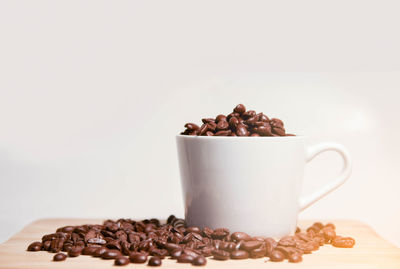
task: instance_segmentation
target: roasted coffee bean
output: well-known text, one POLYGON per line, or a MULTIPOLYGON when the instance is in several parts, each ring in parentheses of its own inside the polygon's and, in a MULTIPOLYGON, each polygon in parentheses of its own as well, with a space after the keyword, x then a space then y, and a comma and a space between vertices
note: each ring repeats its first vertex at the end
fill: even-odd
POLYGON ((254 240, 250 241, 247 241, 242 243, 240 248, 244 250, 248 251, 261 247, 263 243, 262 241, 254 240))
POLYGON ((232 232, 231 238, 233 241, 238 242, 244 240, 242 241, 247 241, 251 240, 251 238, 247 233, 241 232, 234 232, 233 234, 232 232))
POLYGON ((191 131, 195 131, 199 129, 199 126, 193 123, 186 123, 184 127, 191 131))
POLYGON ((194 261, 195 257, 191 255, 185 254, 180 255, 177 259, 177 262, 180 263, 192 263, 194 261))
POLYGON ((230 253, 230 258, 233 259, 245 259, 249 258, 249 253, 247 251, 241 250, 236 250, 230 253))
POLYGON ((68 256, 63 253, 58 253, 53 256, 53 261, 62 261, 66 260, 67 257, 68 256))
POLYGON ((244 127, 246 126, 242 124, 238 124, 236 127, 236 135, 239 136, 248 136, 249 134, 249 133, 246 127, 244 127))
POLYGON ((71 257, 78 257, 81 253, 83 248, 80 246, 75 246, 71 248, 68 252, 68 256, 71 257))
POLYGON ((182 255, 182 251, 181 249, 178 249, 174 250, 170 252, 171 258, 176 259, 182 255))
POLYGON ((215 122, 215 119, 211 118, 203 118, 202 121, 205 125, 206 124, 210 122, 215 122))
POLYGON ((229 235, 229 229, 225 228, 218 228, 214 230, 211 236, 212 236, 212 238, 216 239, 220 239, 220 240, 225 238, 225 237, 229 235))
POLYGON ((83 249, 81 254, 84 255, 88 255, 92 256, 99 247, 97 246, 88 246, 84 248, 83 249))
POLYGON ((231 130, 221 130, 223 131, 219 131, 214 134, 216 136, 228 136, 232 133, 231 130))
POLYGON ((332 240, 332 244, 334 247, 345 248, 351 248, 355 245, 355 241, 354 239, 350 237, 345 237, 337 236, 332 240))
POLYGON ((147 260, 147 255, 143 253, 134 253, 129 256, 130 261, 133 263, 145 263, 147 260))
POLYGON ((151 257, 148 262, 148 265, 151 266, 161 266, 162 262, 160 258, 158 257, 151 257))
POLYGON ((42 243, 40 242, 34 242, 30 244, 27 249, 29 251, 40 251, 42 247, 42 243))
POLYGON ((324 227, 323 229, 322 227, 322 232, 326 243, 328 243, 332 241, 336 236, 336 233, 333 229, 329 227, 324 227))
POLYGON ((101 255, 102 260, 103 259, 114 259, 120 256, 122 256, 122 253, 119 251, 114 249, 110 249, 106 251, 101 255))
POLYGON ((240 104, 236 106, 233 111, 240 114, 243 114, 246 110, 245 106, 242 104, 240 104))
POLYGON ((128 265, 130 262, 128 258, 124 256, 120 256, 116 258, 114 264, 117 266, 121 266, 128 265))
POLYGON ((207 259, 203 256, 199 255, 199 256, 195 258, 192 262, 192 265, 199 266, 203 266, 207 264, 207 259))
POLYGON ((285 256, 281 251, 276 250, 272 251, 272 252, 270 256, 270 260, 274 262, 279 262, 284 260, 285 258, 285 256))
POLYGON ((222 250, 215 250, 213 251, 212 252, 213 258, 217 260, 228 260, 230 256, 230 253, 226 251, 222 250))
POLYGON ((101 257, 103 253, 107 251, 107 248, 103 247, 99 247, 101 248, 97 248, 92 255, 94 257, 101 257))
POLYGON ((293 252, 295 253, 290 254, 288 258, 289 262, 296 263, 301 262, 302 260, 302 255, 298 252, 293 252))
POLYGON ((220 115, 217 116, 215 120, 216 123, 217 121, 217 123, 221 121, 226 121, 226 119, 227 119, 225 115, 220 114, 220 115))

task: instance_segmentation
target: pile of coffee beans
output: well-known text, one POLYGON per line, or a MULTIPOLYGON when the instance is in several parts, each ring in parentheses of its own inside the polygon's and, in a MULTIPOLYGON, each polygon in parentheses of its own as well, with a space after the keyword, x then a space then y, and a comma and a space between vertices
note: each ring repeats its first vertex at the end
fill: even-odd
POLYGON ((347 248, 353 247, 356 241, 352 238, 335 235, 335 226, 330 223, 324 225, 318 221, 305 231, 297 229, 295 234, 291 236, 286 236, 278 240, 264 237, 253 237, 243 232, 231 232, 226 228, 213 229, 206 227, 202 230, 198 227, 187 227, 184 220, 171 215, 163 225, 158 219, 147 219, 140 221, 136 221, 128 219, 120 219, 116 221, 107 220, 101 225, 91 224, 76 226, 66 226, 57 229, 55 233, 44 235, 41 242, 33 242, 28 247, 27 251, 46 251, 54 253, 53 261, 61 261, 81 255, 88 255, 108 260, 113 259, 116 266, 122 266, 132 263, 142 264, 147 263, 148 266, 160 266, 164 258, 168 256, 180 263, 189 263, 195 266, 201 266, 206 265, 207 261, 206 257, 211 257, 216 260, 259 258, 268 257, 271 262, 279 262, 286 259, 293 263, 302 262, 302 254, 309 254, 325 244, 331 244, 336 247, 347 248))
POLYGON ((199 126, 193 123, 189 123, 185 124, 186 130, 180 134, 184 135, 205 136, 293 136, 293 134, 287 134, 284 127, 284 123, 280 119, 274 118, 269 119, 264 113, 257 113, 253 110, 246 110, 246 107, 242 104, 238 104, 233 110, 233 112, 227 115, 220 114, 215 118, 202 118, 203 125, 199 126))

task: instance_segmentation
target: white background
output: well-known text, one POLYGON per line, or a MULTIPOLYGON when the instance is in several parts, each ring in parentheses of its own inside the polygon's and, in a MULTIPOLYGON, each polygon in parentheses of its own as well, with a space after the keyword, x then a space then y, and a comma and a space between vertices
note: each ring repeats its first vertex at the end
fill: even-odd
MULTIPOLYGON (((399 122, 400 78, 399 1, 279 1, 274 3, 261 1, 0 1, 0 241, 5 240, 28 223, 39 218, 54 217, 101 217, 118 218, 167 217, 170 212, 183 217, 183 210, 174 136, 182 130, 184 123, 230 111, 238 103, 284 120, 289 132, 310 135, 310 144, 322 141, 337 141, 347 146, 354 159, 353 175, 344 186, 301 214, 302 218, 328 219, 345 218, 362 220, 373 226, 380 235, 400 246, 400 183, 399 172, 400 126, 399 122)), ((341 168, 340 158, 333 153, 327 153, 308 165, 303 193, 309 193, 334 177, 341 168)))

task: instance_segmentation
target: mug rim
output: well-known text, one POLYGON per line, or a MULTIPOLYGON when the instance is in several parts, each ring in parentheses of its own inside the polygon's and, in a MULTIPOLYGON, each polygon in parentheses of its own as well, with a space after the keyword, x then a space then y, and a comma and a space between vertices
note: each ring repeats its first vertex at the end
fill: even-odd
POLYGON ((245 136, 206 136, 188 135, 185 135, 180 134, 176 135, 176 138, 197 139, 237 139, 243 140, 252 139, 272 140, 284 140, 303 139, 307 137, 308 136, 303 135, 287 136, 261 136, 257 137, 245 136))

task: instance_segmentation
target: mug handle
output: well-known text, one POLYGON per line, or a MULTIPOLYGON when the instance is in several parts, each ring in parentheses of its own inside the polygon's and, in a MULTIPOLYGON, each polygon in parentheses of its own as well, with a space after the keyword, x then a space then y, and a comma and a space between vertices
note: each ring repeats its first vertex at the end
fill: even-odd
POLYGON ((300 199, 300 211, 304 210, 317 201, 342 185, 349 177, 351 173, 352 166, 352 162, 349 154, 346 148, 340 144, 332 143, 323 143, 311 146, 308 146, 306 150, 306 162, 309 162, 315 157, 321 153, 327 151, 335 151, 340 154, 343 159, 344 163, 342 170, 338 177, 331 183, 326 185, 312 194, 308 196, 304 197, 300 199))

